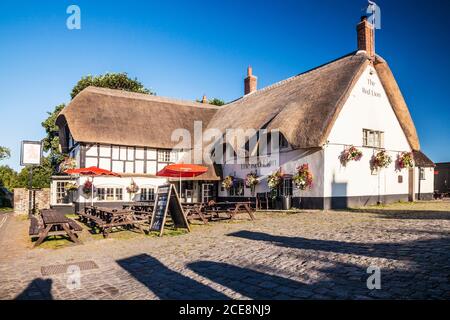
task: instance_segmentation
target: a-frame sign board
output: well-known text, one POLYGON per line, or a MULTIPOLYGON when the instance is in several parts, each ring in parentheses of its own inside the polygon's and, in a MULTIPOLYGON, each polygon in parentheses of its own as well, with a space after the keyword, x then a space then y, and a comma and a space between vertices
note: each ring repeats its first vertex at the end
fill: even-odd
POLYGON ((167 213, 170 213, 175 228, 186 228, 189 232, 190 230, 189 224, 183 210, 181 203, 174 185, 170 184, 166 184, 158 187, 153 214, 150 223, 150 231, 159 231, 159 236, 162 236, 166 219, 167 213))

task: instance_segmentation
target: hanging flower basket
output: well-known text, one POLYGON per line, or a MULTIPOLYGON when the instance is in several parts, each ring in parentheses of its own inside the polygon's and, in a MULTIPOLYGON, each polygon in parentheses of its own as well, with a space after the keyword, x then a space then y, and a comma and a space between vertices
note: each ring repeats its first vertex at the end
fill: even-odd
POLYGON ((59 168, 59 172, 62 173, 66 171, 67 170, 71 169, 75 169, 76 167, 76 161, 74 158, 70 157, 67 157, 60 163, 59 168))
POLYGON ((252 194, 254 193, 256 186, 259 182, 256 172, 255 173, 251 172, 248 174, 247 175, 245 181, 245 185, 251 189, 252 194))
POLYGON ((297 168, 297 172, 292 178, 293 182, 298 189, 302 190, 311 189, 313 185, 313 175, 309 169, 309 165, 308 164, 304 164, 298 167, 297 168))
POLYGON ((404 152, 398 155, 396 165, 398 170, 412 168, 414 165, 414 161, 412 152, 404 152))
MULTIPOLYGON (((92 182, 88 180, 83 184, 82 190, 85 195, 90 196, 92 192, 93 186, 92 182)), ((95 191, 95 186, 94 188, 94 193, 95 191)))
POLYGON ((277 188, 280 184, 282 180, 282 174, 280 169, 276 171, 269 175, 267 179, 269 188, 272 190, 276 190, 277 188))
POLYGON ((234 177, 230 176, 226 176, 222 182, 222 186, 227 190, 230 190, 233 185, 234 179, 234 177))
POLYGON ((384 149, 373 155, 371 162, 371 166, 372 170, 377 170, 383 168, 387 168, 392 163, 392 159, 390 155, 384 149))
POLYGON ((133 181, 135 180, 132 180, 130 185, 126 188, 127 192, 131 194, 133 193, 137 193, 139 190, 139 186, 133 181))
POLYGON ((360 161, 363 155, 362 151, 353 146, 351 146, 351 147, 347 148, 343 151, 339 157, 340 161, 343 166, 346 166, 348 162, 353 161, 360 161))

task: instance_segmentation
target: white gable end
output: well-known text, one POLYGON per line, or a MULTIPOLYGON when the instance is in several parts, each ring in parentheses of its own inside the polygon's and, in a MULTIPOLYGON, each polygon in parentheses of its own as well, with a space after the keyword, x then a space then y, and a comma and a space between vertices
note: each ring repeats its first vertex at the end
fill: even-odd
POLYGON ((345 197, 374 196, 375 200, 384 195, 408 195, 408 174, 407 170, 396 171, 395 164, 396 156, 402 151, 410 151, 410 146, 383 88, 375 70, 369 66, 361 75, 344 105, 328 137, 328 143, 325 147, 324 176, 324 197, 345 197), (363 147, 363 128, 384 132, 384 147, 391 156, 393 161, 389 168, 383 169, 377 174, 373 174, 370 167, 370 160, 377 149, 370 147, 363 147), (353 145, 363 152, 363 157, 359 162, 351 161, 345 167, 340 163, 339 157, 345 147, 353 145))
POLYGON ((398 151, 410 151, 410 147, 405 135, 391 106, 385 92, 380 80, 374 68, 369 65, 362 74, 353 89, 342 109, 332 129, 328 138, 329 143, 345 144, 349 145, 362 146, 363 140, 363 129, 370 129, 384 132, 384 146, 387 150, 398 151))

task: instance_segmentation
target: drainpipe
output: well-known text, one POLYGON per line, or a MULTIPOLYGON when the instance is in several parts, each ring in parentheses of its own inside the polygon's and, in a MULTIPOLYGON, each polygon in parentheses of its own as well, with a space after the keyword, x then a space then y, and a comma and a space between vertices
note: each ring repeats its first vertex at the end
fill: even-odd
POLYGON ((418 174, 419 172, 418 177, 418 200, 421 200, 421 169, 423 168, 419 167, 418 166, 419 171, 418 174))

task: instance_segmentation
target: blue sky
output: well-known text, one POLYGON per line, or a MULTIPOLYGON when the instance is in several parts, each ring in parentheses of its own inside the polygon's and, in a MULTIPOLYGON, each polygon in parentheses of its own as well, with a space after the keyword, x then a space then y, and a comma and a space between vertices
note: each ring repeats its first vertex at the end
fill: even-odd
MULTIPOLYGON (((70 101, 70 90, 83 75, 111 72, 126 72, 160 95, 193 100, 205 94, 229 101, 243 95, 243 79, 248 65, 252 65, 260 88, 344 55, 356 49, 355 27, 366 4, 366 0, 338 1, 327 0, 309 1, 194 1, 102 1, 0 1, 0 40, 0 145, 12 148, 12 158, 1 162, 19 170, 20 140, 40 140, 45 134, 40 124, 57 104, 70 101), (66 25, 66 8, 71 4, 77 4, 81 9, 81 30, 67 30, 66 25)), ((450 83, 450 23, 448 17, 450 1, 395 1, 379 0, 382 24, 376 35, 376 50, 389 62, 407 102, 418 131, 423 151, 435 162, 450 161, 450 109, 448 104, 450 83)))

